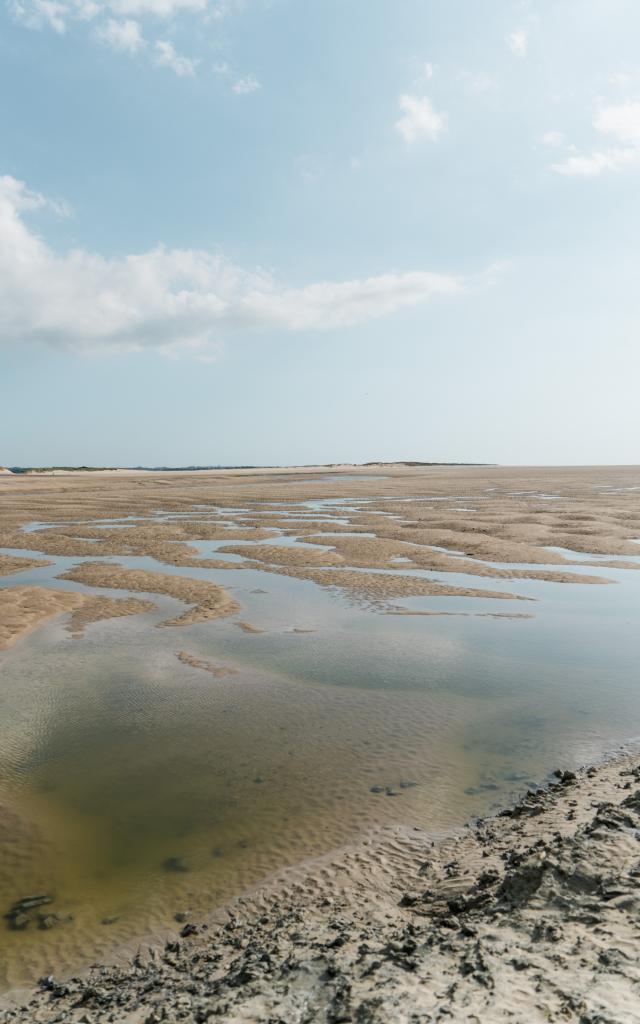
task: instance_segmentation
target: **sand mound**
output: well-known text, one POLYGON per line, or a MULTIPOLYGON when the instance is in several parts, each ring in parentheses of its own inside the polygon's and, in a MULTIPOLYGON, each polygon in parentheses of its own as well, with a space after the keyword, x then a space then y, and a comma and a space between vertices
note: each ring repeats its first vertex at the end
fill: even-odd
POLYGON ((223 588, 207 581, 141 570, 127 569, 121 566, 96 562, 85 562, 59 577, 92 586, 169 595, 194 606, 182 615, 162 623, 163 627, 195 623, 233 614, 240 609, 239 604, 231 598, 223 588))
POLYGON ((145 613, 153 610, 157 607, 153 602, 132 598, 117 599, 105 597, 89 597, 85 598, 84 604, 73 612, 67 625, 67 630, 77 639, 83 636, 86 626, 92 623, 113 618, 145 613))
POLYGON ((48 561, 43 559, 36 559, 16 556, 0 555, 0 576, 10 575, 33 568, 46 566, 52 564, 48 561))
POLYGON ((82 637, 87 624, 115 617, 126 616, 151 611, 156 607, 152 602, 135 599, 116 599, 39 587, 16 586, 0 590, 0 651, 11 647, 18 638, 36 628, 47 620, 65 612, 73 611, 66 628, 76 638, 82 637))
POLYGON ((34 629, 45 621, 67 611, 79 608, 85 601, 85 595, 37 587, 18 586, 0 590, 0 651, 9 648, 23 635, 34 629))

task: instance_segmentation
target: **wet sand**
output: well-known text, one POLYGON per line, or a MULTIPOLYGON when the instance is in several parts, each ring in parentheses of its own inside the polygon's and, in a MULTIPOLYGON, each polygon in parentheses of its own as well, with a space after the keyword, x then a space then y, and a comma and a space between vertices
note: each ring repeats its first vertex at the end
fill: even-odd
POLYGON ((447 837, 408 829, 385 830, 302 869, 291 870, 205 920, 179 914, 174 936, 162 945, 142 945, 131 962, 61 981, 49 975, 36 991, 5 1002, 2 1022, 120 1022, 154 1024, 173 1019, 196 1024, 216 1018, 230 1023, 274 1020, 295 1024, 312 1021, 411 1024, 445 1019, 460 1024, 511 1019, 516 1021, 636 1024, 640 979, 638 955, 640 892, 637 833, 640 826, 640 759, 637 755, 575 773, 559 771, 547 789, 529 792, 517 805, 447 837))
POLYGON ((80 638, 89 624, 111 618, 145 613, 155 608, 154 602, 123 598, 119 599, 92 597, 88 595, 44 588, 19 586, 0 590, 0 651, 8 649, 20 638, 51 619, 68 612, 72 612, 66 627, 75 638, 80 638))
POLYGON ((237 670, 230 666, 224 665, 216 664, 208 660, 199 658, 185 651, 178 651, 176 656, 181 663, 206 672, 217 678, 224 678, 225 676, 238 674, 237 670))
POLYGON ((435 596, 444 597, 469 597, 499 599, 530 600, 513 592, 488 590, 480 588, 470 588, 397 574, 384 575, 375 573, 358 572, 347 569, 302 569, 248 562, 248 565, 266 571, 310 581, 326 587, 339 589, 357 598, 376 603, 384 603, 390 600, 405 597, 435 596))
POLYGON ((80 639, 84 634, 86 628, 90 624, 124 616, 143 614, 154 610, 157 606, 151 601, 129 598, 90 597, 86 596, 83 604, 72 613, 66 627, 75 639, 80 639))
MULTIPOLYGON (((45 892, 54 898, 49 911, 62 915, 60 924, 42 931, 36 919, 23 930, 8 929, 1 935, 0 982, 4 989, 31 982, 46 973, 67 973, 98 960, 110 961, 121 950, 132 956, 146 931, 164 937, 177 911, 203 915, 282 867, 331 850, 377 823, 394 823, 400 817, 450 824, 458 819, 450 808, 462 800, 469 814, 479 801, 464 790, 477 780, 472 757, 459 751, 459 700, 407 693, 399 704, 394 694, 383 691, 365 695, 356 689, 295 684, 264 672, 210 673, 201 666, 229 664, 186 650, 187 659, 179 659, 170 645, 184 635, 175 631, 165 639, 169 661, 165 670, 158 659, 122 660, 124 674, 115 673, 115 687, 92 671, 90 626, 85 642, 65 640, 82 674, 74 673, 45 646, 49 664, 34 659, 36 693, 41 692, 40 674, 52 673, 59 720, 48 726, 39 700, 36 705, 38 731, 17 766, 31 784, 21 785, 12 804, 34 836, 12 826, 6 836, 1 829, 0 885, 3 913, 26 895, 45 892), (59 668, 66 669, 81 696, 80 704, 60 685, 59 668), (154 714, 141 714, 146 693, 154 677, 158 682, 151 704, 154 714), (116 696, 122 688, 130 696, 119 714, 116 696), (166 870, 167 861, 184 864, 184 870, 166 870), (400 789, 406 779, 418 785, 400 789), (394 786, 398 796, 385 795, 394 786)), ((18 675, 18 711, 28 727, 31 693, 26 692, 30 674, 26 669, 23 682, 18 675)), ((117 638, 121 623, 106 623, 111 636, 117 638)), ((246 638, 249 645, 260 644, 260 636, 246 638)))
MULTIPOLYGON (((385 468, 350 471, 342 482, 333 470, 249 471, 182 474, 88 474, 59 477, 1 477, 0 546, 29 552, 28 558, 0 554, 0 572, 19 574, 0 594, 0 620, 6 631, 5 645, 55 616, 72 613, 65 626, 77 638, 94 622, 153 610, 147 595, 176 598, 190 607, 157 625, 185 626, 242 614, 242 601, 209 580, 188 577, 189 569, 249 569, 308 582, 392 614, 527 620, 538 607, 518 589, 520 581, 601 586, 611 582, 601 570, 639 567, 640 543, 640 470, 634 467, 547 469, 479 467, 385 468), (59 575, 69 590, 21 587, 19 572, 47 563, 32 552, 85 558, 141 556, 156 560, 158 568, 133 569, 109 562, 84 562, 59 575), (519 600, 522 611, 473 611, 473 601, 519 600), (73 584, 144 594, 146 599, 74 593, 73 584), (405 608, 395 602, 418 597, 425 607, 405 608), (448 612, 446 601, 464 599, 472 603, 448 612), (478 588, 456 574, 486 578, 478 588), (185 568, 185 575, 162 571, 162 565, 185 568), (438 572, 438 579, 409 572, 438 572), (434 609, 425 602, 442 598, 434 609)), ((105 1004, 74 983, 69 996, 84 996, 83 1009, 71 1010, 62 989, 49 989, 18 1020, 53 1020, 54 1005, 64 1021, 109 1019, 154 1022, 154 1003, 140 1000, 136 980, 155 985, 177 1020, 206 1020, 209 1013, 227 1020, 439 1020, 488 1020, 488 992, 504 1017, 527 1011, 526 1020, 597 1020, 605 997, 600 991, 580 1008, 587 970, 602 974, 624 1022, 625 1000, 638 981, 622 959, 600 970, 602 952, 584 932, 567 935, 567 948, 579 940, 586 952, 585 965, 550 938, 548 951, 527 927, 532 904, 508 906, 517 931, 491 932, 501 924, 505 856, 518 856, 518 823, 532 827, 523 840, 553 854, 552 832, 565 830, 556 809, 569 783, 553 797, 537 799, 515 820, 504 818, 430 853, 433 837, 412 829, 416 819, 411 789, 403 790, 404 824, 309 867, 302 866, 277 885, 233 907, 240 921, 203 946, 200 964, 181 988, 185 959, 202 938, 200 916, 179 949, 159 950, 153 967, 126 967, 124 975, 101 975, 105 1004), (442 884, 457 876, 451 861, 465 866, 458 874, 490 895, 487 917, 463 926, 466 912, 442 907, 442 884), (482 880, 473 857, 499 872, 499 882, 482 880), (520 942, 525 950, 513 967, 506 950, 520 942), (559 984, 556 952, 568 962, 559 984), (449 1002, 433 1003, 434 993, 450 992, 449 1002), (417 887, 436 893, 434 906, 417 887), (433 866, 416 873, 433 855, 433 866), (116 996, 116 978, 125 980, 116 996), (182 1016, 173 1006, 182 998, 182 1016)), ((170 656, 222 688, 235 667, 179 649, 170 656)), ((609 857, 615 885, 631 885, 611 844, 597 847, 588 842, 585 858, 609 857)), ((259 619, 235 623, 257 650, 270 638, 259 619)), ((621 776, 610 784, 600 771, 588 799, 614 799, 621 776)), ((563 889, 557 903, 540 905, 543 919, 572 908, 563 889)), ((295 851, 301 857, 314 829, 310 815, 295 851)), ((568 837, 567 858, 583 848, 582 833, 568 837)), ((626 928, 625 920, 604 918, 604 927, 626 928)), ((566 827, 588 821, 577 812, 566 827)), ((279 721, 286 718, 287 697, 283 695, 279 721)), ((434 725, 425 708, 424 730, 434 725)), ((289 632, 313 632, 292 624, 289 632)))
MULTIPOLYGON (((53 555, 101 556, 146 555, 171 566, 239 568, 245 558, 282 574, 332 568, 384 569, 400 575, 410 569, 508 579, 545 579, 569 583, 606 583, 606 573, 576 574, 575 565, 606 568, 639 567, 626 556, 639 554, 640 520, 639 472, 635 467, 575 468, 444 467, 408 468, 386 466, 361 468, 347 467, 343 481, 337 468, 177 473, 74 474, 62 477, 4 476, 0 479, 2 503, 0 546, 53 555), (200 556, 196 541, 221 541, 222 554, 213 558, 200 556), (24 534, 21 528, 35 519, 63 525, 24 534), (281 529, 307 546, 281 546, 272 543, 281 529), (99 526, 96 520, 122 518, 121 529, 99 526), (158 509, 167 512, 165 521, 147 521, 158 509), (584 555, 610 555, 606 560, 584 559, 584 555)), ((317 574, 314 581, 323 586, 334 586, 332 577, 317 574)), ((396 594, 403 585, 395 579, 396 594)))
POLYGON ((224 589, 206 581, 142 570, 130 570, 118 565, 108 565, 98 562, 85 562, 76 568, 64 574, 59 578, 98 587, 112 588, 139 592, 163 594, 177 598, 194 607, 178 617, 162 622, 162 626, 186 625, 232 615, 241 607, 227 593, 224 589))
POLYGON ((84 595, 68 593, 37 587, 16 586, 9 589, 0 590, 0 651, 7 650, 22 636, 35 629, 48 620, 73 609, 77 609, 86 602, 84 595))
POLYGON ((38 559, 0 555, 0 576, 10 575, 36 567, 52 564, 44 559, 38 559))

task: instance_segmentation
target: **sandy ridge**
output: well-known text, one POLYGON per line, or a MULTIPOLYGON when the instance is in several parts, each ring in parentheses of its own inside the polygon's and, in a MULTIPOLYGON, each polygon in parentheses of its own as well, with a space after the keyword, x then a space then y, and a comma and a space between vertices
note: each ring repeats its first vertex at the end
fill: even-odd
POLYGON ((254 563, 248 562, 249 567, 261 569, 265 571, 311 581, 324 586, 335 587, 356 598, 374 603, 384 603, 393 598, 420 596, 441 596, 476 597, 530 601, 534 599, 504 591, 496 591, 464 587, 401 575, 349 570, 348 568, 319 569, 309 568, 296 568, 288 566, 274 566, 258 562, 254 563))
POLYGON ((98 596, 84 595, 84 603, 73 612, 66 627, 74 638, 78 639, 82 637, 86 628, 89 624, 113 618, 146 613, 154 610, 157 606, 151 601, 132 598, 113 598, 98 596))
POLYGON ((10 588, 0 590, 0 651, 8 649, 21 637, 35 629, 46 621, 64 613, 81 607, 87 598, 81 594, 38 587, 22 586, 15 586, 10 588))
POLYGON ((33 568, 46 566, 51 564, 47 559, 35 559, 31 558, 5 555, 0 554, 0 576, 5 576, 10 575, 33 568))
POLYGON ((92 586, 148 593, 163 594, 178 598, 193 607, 178 617, 162 622, 161 626, 174 626, 194 623, 231 615, 240 610, 240 605, 221 587, 207 581, 143 570, 127 569, 119 565, 99 562, 84 562, 59 577, 92 586))
POLYGON ((152 602, 129 598, 115 598, 97 597, 86 594, 36 586, 14 586, 0 590, 0 651, 9 649, 17 640, 49 620, 67 612, 72 612, 66 627, 75 639, 81 637, 87 625, 110 618, 132 615, 151 611, 156 607, 152 602))

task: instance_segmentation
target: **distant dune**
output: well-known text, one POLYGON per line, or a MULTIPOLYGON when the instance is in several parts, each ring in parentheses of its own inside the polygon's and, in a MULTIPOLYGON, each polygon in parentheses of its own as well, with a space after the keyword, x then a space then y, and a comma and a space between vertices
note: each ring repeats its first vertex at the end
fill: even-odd
POLYGON ((18 475, 108 474, 161 473, 178 472, 189 473, 242 472, 263 473, 280 471, 305 473, 332 472, 355 472, 373 467, 388 468, 413 468, 447 466, 457 467, 495 465, 495 463, 449 462, 437 462, 401 460, 392 462, 374 461, 359 464, 343 463, 309 464, 298 466, 216 465, 154 466, 117 467, 101 466, 15 466, 10 469, 0 467, 0 472, 18 475))

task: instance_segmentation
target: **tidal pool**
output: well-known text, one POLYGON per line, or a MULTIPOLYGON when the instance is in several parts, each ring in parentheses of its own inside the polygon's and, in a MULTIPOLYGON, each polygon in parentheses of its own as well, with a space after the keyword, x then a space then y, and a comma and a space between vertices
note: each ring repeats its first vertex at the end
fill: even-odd
MULTIPOLYGON (((572 566, 570 571, 601 574, 615 582, 606 586, 489 578, 398 568, 413 575, 514 593, 533 599, 413 598, 395 602, 400 610, 454 615, 390 615, 315 584, 257 569, 184 568, 165 565, 148 556, 104 559, 132 567, 209 579, 226 586, 243 608, 238 616, 175 629, 155 627, 185 607, 173 599, 150 595, 159 607, 154 613, 91 624, 82 639, 72 639, 62 618, 49 623, 0 655, 0 903, 6 910, 26 894, 47 893, 62 920, 50 929, 0 930, 0 985, 7 987, 77 967, 171 928, 177 911, 202 915, 283 867, 337 848, 372 827, 409 824, 434 832, 462 825, 472 815, 485 813, 528 785, 543 782, 552 767, 581 764, 640 734, 639 571, 572 566), (219 677, 177 659, 180 652, 234 671, 219 677), (237 627, 238 618, 263 632, 247 634, 237 627), (492 618, 525 612, 534 618, 492 618)), ((56 576, 86 558, 49 556, 53 564, 0 579, 0 586, 29 584, 92 590, 56 576)), ((305 513, 344 515, 349 501, 304 502, 305 513)), ((222 541, 193 542, 213 557, 222 541)), ((101 588, 94 593, 117 596, 124 593, 101 588)), ((302 502, 287 511, 299 518, 302 502)))

